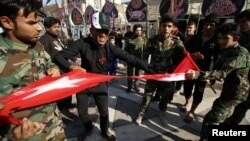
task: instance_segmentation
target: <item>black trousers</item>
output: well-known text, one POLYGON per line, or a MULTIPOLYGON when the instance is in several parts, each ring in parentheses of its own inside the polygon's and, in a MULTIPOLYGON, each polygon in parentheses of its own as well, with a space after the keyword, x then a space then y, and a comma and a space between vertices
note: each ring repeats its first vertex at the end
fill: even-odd
POLYGON ((109 127, 108 104, 108 94, 106 93, 94 93, 92 94, 84 92, 81 92, 76 95, 77 101, 77 107, 79 115, 80 118, 84 125, 89 123, 91 121, 90 117, 88 113, 88 108, 90 97, 91 96, 93 96, 94 99, 97 107, 100 114, 100 127, 102 132, 107 132, 109 127))
POLYGON ((187 99, 191 98, 193 89, 194 87, 193 98, 193 104, 197 105, 200 104, 201 100, 202 102, 204 91, 206 86, 206 82, 205 81, 195 80, 185 80, 184 83, 184 94, 186 99, 187 99))

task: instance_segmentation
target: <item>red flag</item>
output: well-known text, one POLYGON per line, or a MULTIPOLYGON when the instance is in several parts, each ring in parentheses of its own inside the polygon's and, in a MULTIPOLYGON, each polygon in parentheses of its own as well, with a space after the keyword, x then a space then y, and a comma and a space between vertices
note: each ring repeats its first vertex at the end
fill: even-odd
POLYGON ((21 124, 23 121, 15 119, 9 117, 10 113, 15 111, 48 103, 64 98, 91 87, 97 86, 100 82, 104 82, 110 80, 114 78, 118 78, 118 76, 103 75, 99 74, 88 73, 84 74, 82 70, 78 69, 65 74, 59 77, 55 77, 53 78, 50 76, 45 77, 25 87, 24 87, 17 91, 12 93, 6 97, 0 99, 0 103, 1 102, 5 104, 5 108, 0 111, 0 117, 1 125, 8 123, 17 124, 21 124))
POLYGON ((135 76, 131 76, 131 78, 142 79, 148 79, 162 81, 178 81, 185 80, 185 74, 189 69, 198 70, 196 71, 200 70, 199 68, 193 60, 190 55, 186 50, 185 52, 186 56, 185 57, 181 62, 175 69, 172 74, 167 74, 169 73, 163 74, 157 74, 147 75, 135 76))
MULTIPOLYGON (((53 78, 50 76, 45 77, 25 87, 24 87, 19 90, 12 93, 6 97, 0 99, 0 103, 1 102, 5 104, 5 108, 0 111, 0 125, 8 123, 17 124, 21 124, 23 121, 9 117, 10 113, 15 111, 48 103, 67 97, 76 93, 83 90, 96 86, 102 82, 108 81, 115 78, 120 78, 117 76, 104 75, 98 74, 88 73, 84 73, 79 68, 78 70, 72 71, 61 76, 53 78)), ((185 72, 190 69, 200 70, 187 52, 186 51, 186 56, 180 64, 175 69, 173 74, 159 74, 149 75, 135 76, 131 76, 132 78, 143 79, 150 79, 162 81, 174 81, 185 80, 185 72)))
POLYGON ((167 73, 163 74, 158 74, 146 75, 134 76, 130 76, 130 78, 141 79, 153 80, 164 81, 178 81, 185 80, 185 73, 180 73, 170 74, 167 73))
POLYGON ((184 73, 188 71, 190 69, 197 70, 197 71, 201 70, 199 68, 193 60, 190 55, 186 50, 185 52, 186 56, 185 57, 182 61, 175 69, 173 72, 174 73, 184 73))

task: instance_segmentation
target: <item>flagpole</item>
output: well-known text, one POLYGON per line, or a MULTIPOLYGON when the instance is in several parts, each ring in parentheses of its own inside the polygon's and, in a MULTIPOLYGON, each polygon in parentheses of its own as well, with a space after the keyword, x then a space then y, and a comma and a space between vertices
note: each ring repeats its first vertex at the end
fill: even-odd
POLYGON ((47 0, 46 5, 47 7, 48 4, 51 0, 47 0))
POLYGON ((149 20, 148 16, 149 18, 149 14, 148 10, 149 12, 148 7, 148 1, 150 0, 147 0, 147 4, 145 5, 147 5, 146 12, 146 26, 147 38, 149 38, 149 23, 148 18, 149 20))
POLYGON ((84 32, 85 38, 87 35, 87 31, 88 33, 87 28, 87 15, 86 11, 87 5, 87 0, 85 0, 85 10, 84 17, 85 21, 84 24, 84 28, 85 32, 84 30, 85 34, 84 32))
MULTIPOLYGON (((113 17, 112 21, 113 19, 113 29, 115 26, 115 18, 112 13, 112 19, 113 17)), ((115 6, 114 0, 113 1, 113 6, 115 6)))
POLYGON ((65 13, 65 17, 64 17, 68 27, 67 28, 68 34, 71 38, 72 37, 71 30, 71 26, 69 20, 68 6, 68 1, 66 0, 64 0, 64 7, 65 13))

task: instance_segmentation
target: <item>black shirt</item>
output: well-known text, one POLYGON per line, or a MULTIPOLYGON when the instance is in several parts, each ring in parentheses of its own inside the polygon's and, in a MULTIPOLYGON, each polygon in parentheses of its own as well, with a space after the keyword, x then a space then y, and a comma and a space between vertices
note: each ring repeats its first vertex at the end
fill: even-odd
POLYGON ((203 33, 195 35, 194 35, 190 40, 187 46, 186 47, 187 51, 191 54, 195 52, 199 52, 204 55, 204 59, 199 59, 195 61, 201 70, 206 71, 210 69, 211 63, 215 63, 214 62, 217 58, 218 54, 220 50, 220 49, 215 36, 210 39, 204 43, 203 44, 202 34, 203 33))

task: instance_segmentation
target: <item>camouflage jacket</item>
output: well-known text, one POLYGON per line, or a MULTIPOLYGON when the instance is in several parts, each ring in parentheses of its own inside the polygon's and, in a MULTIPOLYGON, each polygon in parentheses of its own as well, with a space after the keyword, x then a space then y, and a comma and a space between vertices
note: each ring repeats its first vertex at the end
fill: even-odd
POLYGON ((141 36, 136 36, 134 35, 130 37, 125 48, 125 52, 126 51, 131 54, 132 54, 140 58, 144 57, 143 56, 144 49, 146 45, 146 41, 147 42, 145 38, 141 36))
POLYGON ((246 97, 248 93, 249 86, 247 78, 250 65, 250 59, 248 51, 244 48, 236 44, 234 47, 223 49, 219 55, 218 58, 215 63, 213 71, 206 71, 201 78, 204 79, 216 80, 220 80, 220 81, 224 80, 221 96, 224 100, 229 100, 233 99, 240 100, 244 100, 246 97))
MULTIPOLYGON (((29 46, 21 43, 17 43, 9 40, 0 35, 0 98, 7 96, 11 92, 17 89, 27 85, 45 76, 47 68, 54 67, 56 66, 51 62, 50 56, 45 52, 43 47, 41 44, 37 44, 33 47, 29 47, 29 46)), ((45 124, 45 129, 41 132, 25 140, 30 141, 40 141, 59 139, 64 139, 64 135, 62 123, 59 113, 55 104, 48 104, 16 112, 11 114, 11 116, 18 119, 22 119, 26 117, 33 121, 41 122, 45 124)), ((4 139, 12 140, 11 132, 16 125, 6 125, 1 127, 0 134, 4 139)))
POLYGON ((147 60, 150 54, 151 56, 150 64, 156 69, 158 73, 167 73, 165 72, 171 73, 177 65, 181 62, 185 55, 184 56, 184 51, 185 49, 182 41, 178 37, 171 35, 165 38, 161 35, 156 35, 147 40, 148 41, 147 46, 145 50, 145 52, 144 59, 147 60))

